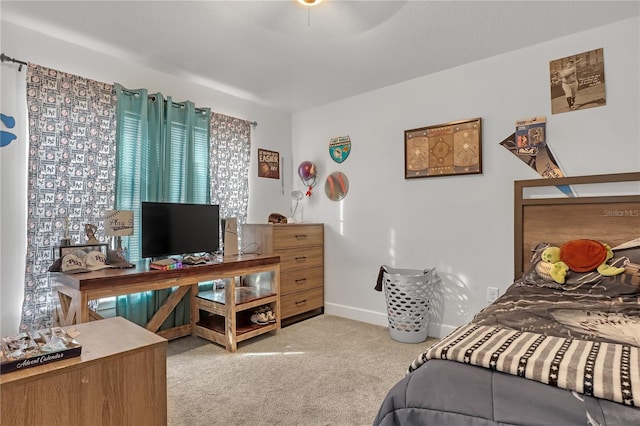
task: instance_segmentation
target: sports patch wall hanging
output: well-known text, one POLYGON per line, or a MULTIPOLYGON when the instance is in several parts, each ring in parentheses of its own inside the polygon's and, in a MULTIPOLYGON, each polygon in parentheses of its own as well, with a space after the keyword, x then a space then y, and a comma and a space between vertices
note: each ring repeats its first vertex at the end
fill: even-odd
POLYGON ((338 163, 341 163, 345 161, 349 155, 351 151, 351 142, 349 136, 339 136, 331 139, 329 145, 329 152, 332 159, 338 163))

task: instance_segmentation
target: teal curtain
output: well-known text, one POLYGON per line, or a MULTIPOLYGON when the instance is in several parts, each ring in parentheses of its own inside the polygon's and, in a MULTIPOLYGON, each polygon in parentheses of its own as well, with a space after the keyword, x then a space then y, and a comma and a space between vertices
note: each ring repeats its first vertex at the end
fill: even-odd
MULTIPOLYGON (((174 102, 170 96, 166 98, 160 93, 149 95, 146 89, 129 90, 116 83, 115 88, 117 97, 115 209, 134 210, 134 235, 125 240, 131 261, 140 260, 141 244, 140 208, 142 201, 178 202, 210 204, 210 129, 211 113, 209 108, 196 108, 191 101, 174 102)), ((116 314, 144 326, 171 293, 173 289, 168 289, 117 297, 116 314)), ((162 325, 160 330, 188 323, 190 319, 189 300, 185 297, 162 325)))

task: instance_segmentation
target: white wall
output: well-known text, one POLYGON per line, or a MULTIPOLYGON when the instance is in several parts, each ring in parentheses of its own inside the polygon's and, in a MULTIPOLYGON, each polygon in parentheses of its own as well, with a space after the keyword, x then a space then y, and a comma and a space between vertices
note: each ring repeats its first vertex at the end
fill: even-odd
MULTIPOLYGON (((313 160, 319 167, 320 183, 304 207, 304 221, 324 222, 326 235, 326 312, 386 326, 385 297, 373 289, 380 264, 412 268, 436 267, 442 279, 443 298, 437 299, 429 335, 439 336, 468 320, 485 305, 487 285, 505 289, 511 281, 513 240, 512 180, 539 177, 498 143, 514 131, 514 120, 537 115, 547 115, 550 144, 568 176, 640 170, 639 123, 639 24, 636 18, 375 91, 294 115, 263 107, 136 64, 82 48, 3 22, 1 48, 8 56, 107 82, 118 82, 128 87, 143 87, 212 107, 213 111, 259 122, 253 133, 252 156, 258 147, 281 152, 285 160, 283 191, 279 180, 257 178, 252 164, 249 222, 265 222, 269 212, 287 212, 290 206, 289 191, 302 188, 293 167, 303 160, 313 160), (483 175, 476 175, 403 180, 403 130, 474 117, 483 117, 483 175), (605 50, 607 106, 557 115, 549 113, 548 61, 601 47, 605 50), (342 171, 348 176, 351 190, 342 202, 331 202, 323 194, 324 179, 331 171, 342 171), (353 142, 353 151, 347 161, 339 165, 328 158, 329 138, 348 134, 353 142)), ((7 213, 2 202, 2 221, 7 213)))
POLYGON ((567 175, 597 174, 640 170, 639 117, 639 21, 635 18, 402 83, 297 114, 293 118, 294 163, 310 159, 318 165, 322 186, 327 175, 335 170, 345 172, 350 184, 348 196, 340 202, 329 201, 321 188, 314 193, 305 212, 305 220, 326 223, 325 312, 386 325, 384 295, 373 290, 380 265, 414 268, 436 267, 442 280, 440 297, 436 298, 429 335, 440 336, 469 320, 486 305, 487 286, 499 287, 501 293, 513 280, 513 180, 540 178, 536 173, 498 143, 514 132, 514 120, 540 115, 547 116, 548 141, 567 175), (481 116, 483 125, 483 174, 403 180, 404 130, 481 116), (549 88, 549 60, 604 47, 607 106, 551 115, 549 88), (327 156, 330 137, 350 135, 353 147, 349 158, 342 164, 335 163, 327 156))
POLYGON ((1 63, 0 68, 1 89, 0 94, 1 113, 15 119, 13 126, 2 124, 1 129, 17 136, 10 144, 0 148, 0 229, 0 280, 3 284, 0 288, 0 330, 3 336, 16 333, 19 329, 24 287, 26 240, 26 208, 28 141, 26 98, 26 68, 13 64, 1 63))
MULTIPOLYGON (((252 159, 257 158, 257 149, 261 148, 279 152, 284 158, 286 171, 291 170, 291 114, 266 107, 189 82, 182 78, 165 74, 143 66, 71 44, 3 21, 1 27, 1 51, 11 57, 108 83, 118 82, 129 88, 146 88, 152 91, 159 91, 178 100, 193 100, 197 106, 209 106, 214 112, 258 122, 258 126, 252 129, 252 159)), ((251 164, 248 222, 266 222, 269 212, 288 212, 290 208, 291 179, 287 172, 284 180, 257 178, 257 163, 251 164), (281 189, 284 181, 285 190, 281 189)), ((9 297, 13 284, 24 280, 24 267, 19 266, 14 269, 14 278, 8 278, 3 270, 1 286, 2 290, 1 312, 13 312, 16 304, 22 305, 22 298, 9 297)), ((8 194, 3 190, 0 216, 3 223, 15 223, 14 218, 26 217, 26 195, 24 193, 25 206, 8 202, 8 194)), ((1 333, 6 335, 18 332, 12 328, 15 321, 3 321, 1 333), (8 329, 3 328, 6 322, 8 329)), ((24 183, 16 182, 15 188, 26 187, 26 176, 22 176, 24 183)), ((26 247, 26 227, 22 235, 26 247)), ((25 259, 25 252, 17 258, 25 259)))

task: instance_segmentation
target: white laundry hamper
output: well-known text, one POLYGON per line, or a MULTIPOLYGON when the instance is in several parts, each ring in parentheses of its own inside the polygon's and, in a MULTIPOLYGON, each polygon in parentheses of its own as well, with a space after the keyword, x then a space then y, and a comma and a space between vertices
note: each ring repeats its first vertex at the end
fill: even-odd
POLYGON ((384 265, 383 270, 383 284, 386 301, 390 334, 392 339, 398 341, 406 343, 419 343, 426 340, 428 331, 431 287, 437 275, 435 268, 422 270, 412 269, 398 269, 384 265))

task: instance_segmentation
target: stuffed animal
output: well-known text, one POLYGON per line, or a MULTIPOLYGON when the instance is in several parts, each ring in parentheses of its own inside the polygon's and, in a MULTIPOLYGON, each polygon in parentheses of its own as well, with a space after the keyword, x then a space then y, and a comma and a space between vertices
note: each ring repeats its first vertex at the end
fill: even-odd
POLYGON ((567 241, 562 247, 552 246, 548 247, 542 252, 541 260, 536 266, 536 271, 540 276, 554 281, 559 284, 564 284, 567 276, 570 271, 582 273, 585 272, 590 272, 595 270, 603 276, 614 276, 623 273, 625 269, 606 264, 614 256, 610 246, 593 240, 585 239, 567 241))

